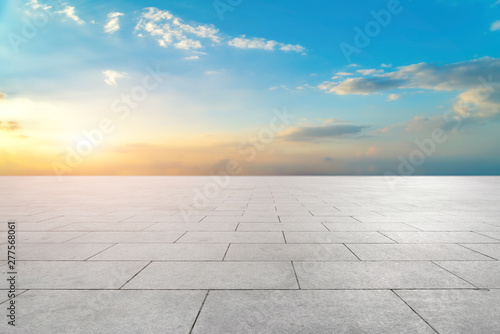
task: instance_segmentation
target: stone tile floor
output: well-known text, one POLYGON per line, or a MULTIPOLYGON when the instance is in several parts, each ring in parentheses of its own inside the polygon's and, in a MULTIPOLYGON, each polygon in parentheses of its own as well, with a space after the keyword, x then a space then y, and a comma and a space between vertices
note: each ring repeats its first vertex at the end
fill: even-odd
POLYGON ((1 333, 393 333, 500 333, 500 177, 412 177, 393 179, 382 177, 234 177, 230 179, 206 177, 66 177, 59 181, 54 177, 0 177, 0 273, 1 333), (17 222, 16 328, 7 325, 7 221, 17 222))

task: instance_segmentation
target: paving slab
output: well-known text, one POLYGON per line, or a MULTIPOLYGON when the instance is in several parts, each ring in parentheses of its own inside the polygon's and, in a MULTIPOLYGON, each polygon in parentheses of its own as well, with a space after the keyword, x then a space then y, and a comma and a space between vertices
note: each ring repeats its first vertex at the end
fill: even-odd
POLYGON ((194 232, 190 231, 183 235, 176 243, 202 243, 206 244, 211 243, 221 243, 225 244, 234 243, 284 243, 283 232, 194 232))
POLYGON ((224 259, 228 261, 308 261, 358 261, 355 255, 347 249, 344 245, 334 244, 326 244, 322 245, 316 244, 231 244, 224 259))
POLYGON ((301 289, 414 289, 437 288, 475 288, 470 284, 432 263, 423 261, 415 262, 408 261, 402 262, 395 261, 379 262, 371 262, 364 261, 360 262, 294 262, 294 265, 301 289))
MULTIPOLYGON (((88 232, 70 232, 48 231, 21 231, 20 233, 18 232, 16 236, 16 242, 20 244, 31 243, 63 243, 83 235, 88 232)), ((7 240, 7 232, 0 232, 0 240, 7 240)))
POLYGON ((387 237, 377 232, 373 232, 367 231, 369 232, 284 232, 285 238, 287 243, 315 243, 319 244, 326 243, 394 243, 394 241, 387 237))
POLYGON ((188 334, 206 295, 206 291, 138 291, 74 290, 41 290, 30 290, 20 295, 15 299, 19 310, 15 331, 8 326, 6 321, 0 321, 0 332, 29 334, 38 333, 72 333, 77 334, 100 333, 104 334, 127 333, 171 333, 188 334))
POLYGON ((77 244, 79 245, 63 243, 64 244, 21 244, 17 246, 16 259, 21 261, 34 260, 85 260, 113 245, 111 244, 77 244))
POLYGON ((119 260, 123 261, 152 260, 173 260, 200 261, 204 260, 211 261, 219 261, 223 259, 224 255, 228 248, 228 244, 163 244, 118 244, 113 246, 91 258, 92 261, 99 260, 119 260))
POLYGON ((382 260, 386 261, 391 260, 395 261, 400 260, 481 260, 493 260, 488 257, 456 244, 349 244, 346 246, 362 260, 382 260))
POLYGON ((496 243, 497 244, 464 244, 464 247, 468 247, 467 248, 475 251, 498 260, 500 260, 500 244, 496 243))
POLYGON ((146 223, 142 224, 134 223, 99 223, 73 223, 55 229, 55 231, 83 231, 87 232, 98 231, 141 231, 154 224, 155 223, 146 223))
POLYGON ((323 224, 319 223, 271 223, 265 224, 243 223, 239 223, 236 231, 325 231, 329 231, 323 224))
POLYGON ((452 232, 383 232, 381 233, 399 243, 419 243, 423 244, 436 243, 442 244, 449 243, 493 243, 497 242, 500 243, 500 240, 498 240, 472 232, 457 232, 452 232))
POLYGON ((487 236, 491 238, 493 238, 497 240, 500 240, 500 231, 478 231, 480 232, 475 232, 482 235, 487 236))
POLYGON ((323 223, 323 225, 333 232, 350 231, 419 231, 418 229, 407 224, 401 223, 362 223, 357 222, 353 223, 323 223))
POLYGON ((291 216, 287 215, 280 215, 280 222, 283 223, 358 223, 358 221, 353 218, 349 216, 336 216, 328 217, 330 216, 322 217, 316 217, 311 215, 307 216, 299 216, 295 215, 291 216))
POLYGON ((298 289, 298 286, 291 262, 183 262, 179 263, 173 262, 154 262, 125 285, 124 289, 298 289))
POLYGON ((471 334, 498 333, 500 326, 500 290, 448 290, 414 291, 400 290, 395 292, 439 333, 444 334, 471 334))
POLYGON ((193 334, 243 333, 375 333, 436 333, 391 291, 303 291, 283 290, 281 291, 210 291, 203 308, 194 327, 193 334))
POLYGON ((408 222, 407 224, 411 226, 419 229, 423 231, 500 231, 500 226, 496 226, 492 224, 482 223, 470 223, 466 222, 454 223, 446 222, 424 223, 420 223, 408 222))
POLYGON ((172 243, 184 234, 184 231, 165 231, 161 233, 154 232, 137 231, 139 232, 89 232, 81 236, 68 241, 68 243, 106 243, 110 244, 119 243, 172 243))
MULTIPOLYGON (((18 279, 17 288, 22 289, 118 289, 149 263, 148 261, 139 262, 125 261, 108 262, 88 261, 21 261, 17 263, 18 279)), ((6 275, 7 267, 2 267, 0 270, 5 277, 6 275)), ((3 279, 0 287, 6 288, 7 286, 3 279)))
POLYGON ((492 289, 500 289, 500 261, 436 261, 435 263, 440 266, 479 288, 492 289))
POLYGON ((151 231, 157 232, 170 231, 235 231, 237 227, 238 223, 156 223, 143 230, 146 232, 151 231))

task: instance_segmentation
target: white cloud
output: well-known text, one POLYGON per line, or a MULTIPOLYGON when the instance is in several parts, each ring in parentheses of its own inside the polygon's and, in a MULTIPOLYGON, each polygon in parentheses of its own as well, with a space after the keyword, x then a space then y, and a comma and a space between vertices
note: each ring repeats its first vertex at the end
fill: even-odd
POLYGON ((359 69, 361 70, 357 70, 356 72, 366 76, 378 73, 382 73, 383 71, 384 70, 368 69, 359 69))
POLYGON ((39 4, 37 0, 32 0, 27 4, 29 7, 30 5, 33 10, 37 10, 40 9, 46 11, 52 8, 52 6, 48 6, 43 4, 39 4))
POLYGON ((336 75, 343 76, 350 76, 354 75, 353 73, 345 72, 337 72, 336 75))
POLYGON ((272 51, 277 50, 288 52, 295 52, 304 54, 306 50, 304 47, 298 44, 287 44, 262 38, 246 38, 245 35, 235 38, 223 36, 216 27, 210 24, 203 24, 195 23, 187 24, 181 18, 177 17, 170 12, 153 7, 148 7, 140 16, 134 31, 138 37, 150 36, 157 40, 158 44, 163 47, 173 46, 174 48, 193 51, 201 49, 209 43, 212 45, 219 45, 224 39, 228 40, 227 45, 238 48, 245 49, 260 49, 272 51))
POLYGON ((127 77, 127 73, 123 72, 119 72, 111 70, 107 70, 102 72, 103 73, 105 77, 104 82, 109 85, 112 86, 116 85, 117 78, 118 79, 119 79, 127 77))
POLYGON ((392 101, 397 100, 402 96, 399 94, 391 94, 387 97, 387 101, 392 101))
POLYGON ((107 33, 111 34, 119 30, 120 27, 119 22, 119 17, 124 15, 123 13, 117 12, 112 12, 107 15, 108 19, 109 19, 108 23, 104 26, 104 32, 107 33))
POLYGON ((245 49, 258 49, 272 51, 278 49, 286 52, 291 51, 300 53, 304 53, 306 49, 299 45, 286 44, 272 40, 267 40, 263 38, 257 38, 255 37, 251 38, 247 38, 244 34, 243 36, 235 38, 229 41, 228 40, 228 45, 238 48, 245 49))
POLYGON ((495 31, 500 30, 500 20, 499 20, 495 21, 495 22, 491 24, 490 29, 491 31, 495 31))
POLYGON ((392 66, 392 64, 381 64, 381 67, 387 68, 391 68, 392 66))
POLYGON ((75 9, 73 6, 69 6, 69 5, 65 3, 63 4, 64 8, 62 10, 55 12, 58 14, 63 14, 67 17, 71 19, 80 25, 84 24, 85 22, 78 17, 75 13, 75 9))
POLYGON ((183 23, 181 19, 167 11, 163 11, 152 7, 145 12, 141 14, 140 19, 135 28, 135 32, 142 37, 141 32, 145 32, 156 39, 161 47, 165 47, 172 46, 176 48, 185 50, 202 48, 202 39, 211 41, 213 43, 220 43, 221 38, 219 35, 219 30, 212 25, 205 25, 201 24, 191 25, 183 23))
POLYGON ((339 82, 324 82, 317 87, 323 90, 340 95, 353 94, 365 94, 377 93, 391 89, 413 88, 416 89, 430 89, 438 91, 443 91, 464 90, 472 88, 478 85, 478 78, 483 78, 484 81, 492 76, 496 77, 500 76, 500 58, 483 57, 478 59, 467 61, 443 65, 420 63, 406 66, 398 67, 392 72, 380 74, 374 73, 370 76, 352 78, 348 78, 339 82))
POLYGON ((5 99, 7 96, 5 93, 0 92, 0 101, 5 99))
POLYGON ((199 59, 199 56, 195 55, 187 57, 186 57, 183 59, 190 60, 194 60, 199 59))

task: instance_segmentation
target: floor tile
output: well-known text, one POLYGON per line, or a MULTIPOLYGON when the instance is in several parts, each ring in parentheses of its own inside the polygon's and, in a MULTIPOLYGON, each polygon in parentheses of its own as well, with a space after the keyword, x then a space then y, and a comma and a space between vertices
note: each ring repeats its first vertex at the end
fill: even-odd
POLYGON ((399 296, 434 328, 441 334, 473 334, 498 333, 500 326, 500 290, 451 290, 411 291, 401 290, 396 292, 399 296))
POLYGON ((88 290, 44 291, 30 290, 17 297, 16 301, 21 312, 18 317, 18 321, 15 332, 7 327, 6 321, 0 321, 0 332, 29 334, 38 333, 70 333, 79 334, 98 333, 107 334, 122 333, 126 334, 145 333, 171 333, 188 334, 205 297, 206 291, 124 291, 88 290))
POLYGON ((284 232, 287 243, 358 243, 395 243, 392 240, 377 232, 284 232))
POLYGON ((497 260, 500 260, 500 244, 496 243, 498 244, 464 244, 464 247, 471 249, 475 251, 493 258, 497 260))
POLYGON ((85 260, 111 246, 113 244, 79 244, 77 245, 64 243, 66 244, 22 244, 17 247, 16 259, 21 261, 32 260, 85 260))
POLYGON ((291 262, 184 262, 180 263, 172 262, 153 262, 123 288, 128 289, 297 289, 298 287, 294 272, 292 267, 291 262))
POLYGON ((322 245, 314 244, 231 244, 226 255, 225 260, 246 261, 306 261, 310 260, 315 261, 356 261, 358 260, 345 246, 336 244, 326 244, 322 245))
POLYGON ((453 273, 459 277, 473 284, 477 287, 482 288, 500 289, 500 261, 436 261, 436 264, 453 273))
POLYGON ((497 242, 500 243, 500 240, 496 240, 473 232, 468 232, 462 231, 464 232, 383 232, 381 233, 399 243, 422 243, 420 244, 439 243, 443 244, 446 243, 493 243, 497 242))
POLYGON ((349 249, 354 253, 362 260, 382 260, 386 261, 395 260, 492 260, 492 259, 458 245, 452 244, 348 244, 349 249))
MULTIPOLYGON (((17 288, 22 289, 118 289, 150 262, 146 261, 142 262, 122 261, 117 262, 63 261, 21 261, 17 263, 18 278, 19 277, 17 288)), ((7 271, 7 267, 2 267, 0 271, 7 271)), ((3 280, 1 287, 5 288, 3 280)))
POLYGON ((173 260, 200 261, 204 260, 211 261, 218 261, 222 260, 228 246, 227 244, 118 244, 106 250, 91 258, 90 260, 121 260, 125 261, 132 260, 173 260))
POLYGON ((90 232, 84 235, 71 240, 69 243, 108 243, 112 244, 117 243, 172 243, 184 234, 184 231, 180 231, 162 232, 163 233, 139 231, 140 232, 90 232))
POLYGON ((295 262, 294 265, 300 285, 301 289, 414 289, 437 288, 475 288, 471 285, 436 265, 430 262, 421 261, 417 262, 404 261, 404 262, 391 261, 383 262, 371 262, 364 261, 360 262, 295 262))
POLYGON ((284 243, 283 232, 192 232, 190 231, 183 235, 176 243, 221 243, 225 244, 232 243, 284 243))
POLYGON ((383 333, 434 333, 430 327, 423 321, 395 295, 390 291, 283 291, 211 291, 208 296, 193 330, 193 334, 246 333, 383 333))

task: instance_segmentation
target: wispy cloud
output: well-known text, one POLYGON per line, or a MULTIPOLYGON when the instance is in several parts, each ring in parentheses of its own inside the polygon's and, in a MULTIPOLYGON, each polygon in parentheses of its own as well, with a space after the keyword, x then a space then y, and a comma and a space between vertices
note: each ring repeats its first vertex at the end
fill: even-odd
POLYGON ((341 124, 327 124, 325 125, 315 126, 311 126, 295 127, 290 129, 285 133, 281 134, 283 138, 290 141, 316 141, 322 139, 341 138, 350 136, 358 134, 364 129, 368 128, 368 126, 364 126, 341 124))
POLYGON ((4 122, 0 121, 0 131, 8 132, 12 132, 21 129, 21 128, 18 122, 14 121, 8 121, 4 122))
POLYGON ((490 29, 491 31, 495 31, 500 30, 500 20, 499 20, 495 21, 495 22, 491 24, 490 29))
POLYGON ((119 17, 124 15, 123 13, 117 12, 112 12, 107 15, 109 21, 108 22, 104 27, 104 32, 107 33, 111 34, 119 30, 120 28, 119 21, 119 17))
POLYGON ((393 101, 397 100, 402 96, 399 94, 391 94, 387 97, 387 101, 393 101))
POLYGON ((1 92, 0 93, 0 101, 5 99, 7 96, 5 93, 1 92))
POLYGON ((399 67, 394 71, 386 73, 374 73, 370 76, 364 77, 350 78, 340 81, 324 82, 317 87, 323 90, 340 95, 353 94, 367 94, 376 93, 392 89, 405 88, 428 89, 443 91, 462 90, 472 88, 478 85, 477 81, 479 77, 487 78, 491 76, 500 77, 500 58, 483 57, 479 59, 443 65, 421 63, 399 67))
POLYGON ((59 11, 56 11, 57 14, 61 14, 76 22, 77 24, 81 25, 85 23, 85 22, 76 15, 75 11, 75 7, 69 5, 65 3, 63 5, 63 9, 59 11))
POLYGON ((219 30, 212 25, 196 24, 191 25, 183 23, 182 19, 173 15, 168 11, 163 11, 153 7, 145 9, 148 11, 142 13, 139 21, 135 28, 135 32, 142 37, 144 32, 157 39, 160 46, 164 47, 173 46, 179 49, 197 49, 202 48, 202 41, 208 40, 214 43, 220 43, 221 38, 219 35, 219 30))
POLYGON ((248 38, 244 35, 240 37, 234 38, 232 40, 228 41, 228 45, 238 48, 245 49, 257 49, 266 50, 270 51, 279 50, 287 52, 289 51, 301 53, 304 53, 306 49, 302 46, 297 44, 295 45, 290 44, 286 44, 272 40, 267 40, 263 38, 248 38))
POLYGON ((123 72, 119 72, 111 70, 106 70, 101 73, 103 73, 105 77, 104 82, 109 85, 112 86, 116 85, 117 78, 118 79, 119 79, 127 77, 127 73, 123 72))
POLYGON ((384 71, 380 69, 379 70, 375 69, 359 69, 361 70, 357 70, 356 72, 366 76, 371 75, 378 73, 382 73, 384 71))

